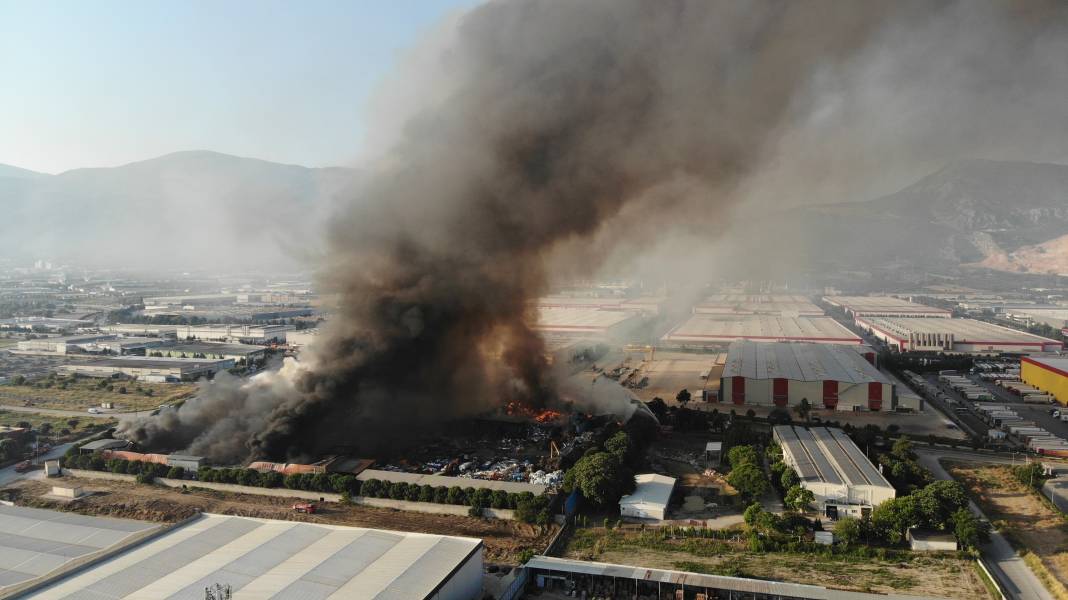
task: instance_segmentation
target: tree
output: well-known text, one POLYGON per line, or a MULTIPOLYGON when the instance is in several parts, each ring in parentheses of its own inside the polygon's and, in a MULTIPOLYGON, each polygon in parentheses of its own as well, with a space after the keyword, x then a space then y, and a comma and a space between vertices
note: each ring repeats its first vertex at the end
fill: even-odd
POLYGON ((855 545, 859 543, 867 537, 867 523, 851 517, 845 517, 837 521, 834 530, 834 534, 838 541, 847 546, 855 545))
POLYGON ((680 405, 684 406, 690 402, 692 396, 688 389, 682 389, 676 396, 676 400, 680 405))
POLYGON ((632 455, 634 449, 629 435, 623 431, 619 431, 605 441, 604 446, 605 450, 617 458, 622 463, 628 463, 632 455))
POLYGON ((72 430, 76 429, 80 421, 76 418, 72 418, 67 421, 67 423, 68 427, 72 430))
POLYGON ((1022 466, 1018 466, 1014 468, 1014 474, 1018 481, 1026 486, 1038 489, 1042 487, 1046 479, 1044 471, 1040 463, 1033 462, 1022 466))
POLYGON ((813 492, 799 485, 794 485, 786 492, 785 503, 798 512, 803 512, 816 500, 813 492))
POLYGON ((963 485, 955 481, 942 480, 931 483, 913 495, 917 511, 915 525, 927 528, 946 530, 953 527, 952 518, 957 511, 968 507, 968 499, 963 485))
POLYGON ((183 479, 185 474, 184 468, 176 466, 172 466, 167 472, 166 477, 170 479, 183 479))
POLYGON ((743 513, 743 519, 747 526, 754 527, 759 519, 760 514, 764 512, 762 505, 758 502, 754 502, 747 507, 743 513))
POLYGON ((800 402, 796 408, 799 417, 807 422, 809 419, 812 407, 811 404, 807 398, 802 398, 800 402))
POLYGON ((989 542, 991 527, 989 523, 977 517, 967 509, 962 508, 952 515, 954 533, 962 549, 976 549, 983 544, 989 542))
POLYGON ((786 468, 782 473, 780 483, 783 490, 788 490, 800 484, 800 479, 796 472, 791 468, 786 468))
POLYGON ((900 460, 912 460, 916 458, 912 450, 912 444, 907 436, 902 436, 895 440, 890 453, 894 457, 900 460))
POLYGON ((9 438, 0 439, 0 461, 10 460, 17 457, 19 453, 19 448, 17 442, 13 439, 9 438))
POLYGON ((749 499, 757 499, 769 490, 770 485, 763 471, 754 464, 746 463, 732 469, 727 478, 728 483, 749 499))
POLYGON ((890 544, 900 544, 905 538, 907 530, 919 521, 918 509, 917 504, 912 496, 903 496, 885 501, 873 510, 871 517, 871 523, 874 534, 890 544))
POLYGON ((730 448, 727 454, 728 462, 732 468, 738 468, 744 464, 759 465, 759 456, 754 446, 748 445, 742 445, 730 448))
POLYGON ((45 422, 40 425, 38 429, 41 435, 48 435, 52 431, 53 427, 51 423, 45 422))
POLYGON ((635 490, 634 474, 622 464, 616 456, 607 452, 597 452, 583 457, 565 473, 564 484, 565 491, 579 490, 584 498, 598 506, 605 507, 617 503, 621 496, 635 490))

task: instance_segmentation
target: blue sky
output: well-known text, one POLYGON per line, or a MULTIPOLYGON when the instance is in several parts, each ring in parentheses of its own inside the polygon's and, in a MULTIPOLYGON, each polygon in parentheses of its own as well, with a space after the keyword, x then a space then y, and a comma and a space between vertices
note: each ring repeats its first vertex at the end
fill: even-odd
POLYGON ((361 153, 363 125, 368 118, 367 97, 405 48, 446 15, 474 4, 474 0, 348 1, 183 0, 179 1, 48 1, 0 0, 0 163, 52 173, 79 167, 117 165, 180 150, 203 149, 311 166, 347 164, 361 153))

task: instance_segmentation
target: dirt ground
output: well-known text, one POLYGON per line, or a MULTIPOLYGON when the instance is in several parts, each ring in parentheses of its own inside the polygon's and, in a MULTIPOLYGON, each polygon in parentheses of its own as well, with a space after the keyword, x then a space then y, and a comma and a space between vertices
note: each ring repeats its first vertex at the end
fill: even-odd
POLYGON ((90 378, 80 378, 73 380, 66 378, 56 378, 57 384, 47 388, 40 388, 29 385, 0 384, 0 403, 15 406, 33 406, 43 408, 69 410, 81 410, 97 406, 104 402, 113 402, 117 411, 152 410, 165 403, 171 403, 194 396, 197 388, 191 384, 161 384, 132 381, 108 381, 114 389, 98 388, 100 379, 90 378), (60 389, 58 382, 66 385, 67 389, 60 389), (118 392, 121 387, 126 387, 127 393, 118 392))
POLYGON ((314 515, 299 514, 291 510, 292 498, 273 497, 237 494, 201 489, 181 491, 163 487, 123 482, 65 477, 61 482, 66 485, 82 486, 93 494, 87 498, 67 504, 39 497, 50 491, 53 482, 24 480, 9 488, 17 494, 16 503, 20 505, 77 512, 82 514, 118 517, 157 522, 174 522, 200 512, 339 525, 479 538, 484 541, 486 562, 518 564, 518 556, 524 550, 544 551, 557 526, 541 527, 514 521, 419 513, 374 507, 326 504, 321 512, 314 515))
POLYGON ((654 471, 677 478, 677 490, 670 511, 670 518, 682 520, 695 519, 713 519, 737 512, 733 507, 737 502, 737 491, 727 483, 718 469, 718 465, 710 462, 704 458, 705 445, 711 439, 709 434, 674 432, 657 440, 649 450, 648 457, 654 471))
MULTIPOLYGON (((740 549, 736 552, 706 552, 698 547, 696 552, 681 547, 696 540, 678 540, 679 550, 644 547, 636 544, 595 542, 591 544, 590 538, 576 535, 566 550, 566 557, 575 559, 746 577, 819 585, 835 589, 879 593, 890 593, 947 598, 994 599, 975 570, 973 561, 958 558, 917 555, 905 561, 868 558, 820 557, 803 554, 778 553, 756 554, 740 549)), ((602 532, 603 528, 590 528, 602 532)))
POLYGON ((1063 586, 1068 586, 1068 528, 1065 517, 1030 491, 1013 477, 1009 467, 988 465, 984 466, 944 461, 944 466, 955 478, 967 487, 975 500, 1003 534, 1016 545, 1025 548, 1036 555, 1049 573, 1063 586))

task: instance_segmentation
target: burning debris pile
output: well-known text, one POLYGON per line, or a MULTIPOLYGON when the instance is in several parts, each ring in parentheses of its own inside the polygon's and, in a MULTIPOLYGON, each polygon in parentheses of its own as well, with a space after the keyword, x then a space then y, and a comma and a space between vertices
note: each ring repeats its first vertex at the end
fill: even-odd
POLYGON ((427 99, 425 108, 410 114, 402 136, 332 220, 318 272, 321 291, 338 296, 337 312, 299 363, 289 359, 281 370, 244 381, 225 376, 202 385, 197 398, 152 418, 124 422, 122 434, 150 449, 180 449, 227 463, 253 457, 295 461, 320 455, 334 445, 349 444, 368 454, 416 441, 416 433, 511 403, 539 420, 557 400, 557 387, 549 373, 543 341, 527 324, 528 301, 546 293, 551 272, 590 272, 620 239, 635 247, 671 225, 688 224, 733 202, 738 187, 796 121, 816 112, 810 86, 861 50, 876 32, 905 17, 924 17, 926 3, 818 2, 801 3, 614 0, 573 1, 488 2, 465 15, 428 73, 411 82, 410 98, 427 99))

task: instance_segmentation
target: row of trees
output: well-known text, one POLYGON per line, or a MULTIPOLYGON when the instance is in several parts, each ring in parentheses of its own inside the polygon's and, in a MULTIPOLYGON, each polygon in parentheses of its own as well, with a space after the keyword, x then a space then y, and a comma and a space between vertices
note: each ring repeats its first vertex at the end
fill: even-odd
MULTIPOLYGON (((373 479, 361 482, 354 475, 338 473, 313 473, 282 475, 273 471, 261 472, 253 469, 201 467, 195 474, 198 481, 266 488, 280 488, 316 492, 337 493, 348 499, 358 496, 470 506, 472 515, 480 516, 484 508, 515 509, 517 518, 531 523, 546 524, 552 519, 547 496, 536 496, 530 492, 516 493, 472 487, 419 485, 402 482, 390 482, 373 479)), ((104 459, 100 453, 87 454, 68 454, 63 460, 65 467, 134 475, 138 475, 138 482, 151 483, 156 476, 183 480, 187 474, 183 468, 142 461, 129 461, 122 459, 104 459)))
POLYGON ((727 461, 730 467, 730 471, 727 476, 727 482, 739 492, 748 503, 757 500, 770 490, 770 485, 761 465, 760 455, 756 447, 752 445, 739 445, 730 448, 727 453, 727 461))

